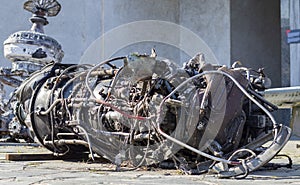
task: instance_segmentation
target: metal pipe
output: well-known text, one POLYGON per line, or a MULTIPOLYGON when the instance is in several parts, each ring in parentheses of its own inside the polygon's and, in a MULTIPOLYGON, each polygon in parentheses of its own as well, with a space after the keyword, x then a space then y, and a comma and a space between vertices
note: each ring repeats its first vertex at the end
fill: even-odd
MULTIPOLYGON (((58 140, 54 140, 54 144, 58 146, 61 145, 84 145, 82 146, 88 147, 89 145, 86 141, 74 139, 60 139, 58 140)), ((47 145, 52 145, 52 141, 44 141, 44 143, 42 144, 47 145)))

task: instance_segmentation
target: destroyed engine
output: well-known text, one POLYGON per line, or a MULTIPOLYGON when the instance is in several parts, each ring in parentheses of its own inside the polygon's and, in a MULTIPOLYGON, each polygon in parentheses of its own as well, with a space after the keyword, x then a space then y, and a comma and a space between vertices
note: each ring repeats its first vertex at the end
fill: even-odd
POLYGON ((276 107, 264 99, 258 92, 265 89, 269 81, 262 70, 255 71, 235 65, 231 68, 205 63, 203 54, 199 54, 180 67, 168 60, 160 60, 147 55, 132 54, 126 57, 118 57, 100 63, 94 66, 83 64, 69 64, 51 63, 33 74, 23 82, 16 92, 17 103, 16 114, 19 121, 30 129, 31 136, 36 138, 41 144, 58 155, 62 155, 71 152, 90 152, 92 157, 96 154, 108 159, 119 167, 125 162, 134 166, 160 165, 162 167, 177 167, 190 174, 202 173, 211 170, 217 173, 222 177, 232 177, 246 174, 262 166, 272 159, 282 148, 289 139, 291 132, 288 127, 276 123, 271 113, 276 107), (123 65, 119 68, 114 65, 114 61, 122 61, 123 65), (262 146, 270 141, 269 146, 262 146))

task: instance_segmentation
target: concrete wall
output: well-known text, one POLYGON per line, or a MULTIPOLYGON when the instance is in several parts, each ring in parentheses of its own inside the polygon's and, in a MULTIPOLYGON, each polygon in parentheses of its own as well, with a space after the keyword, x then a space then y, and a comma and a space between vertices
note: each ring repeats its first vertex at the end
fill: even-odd
MULTIPOLYGON (((203 40, 216 56, 218 63, 229 65, 236 60, 241 60, 246 66, 255 68, 264 67, 272 79, 274 86, 281 86, 280 41, 280 23, 279 9, 280 5, 279 0, 242 0, 167 0, 67 0, 59 0, 62 6, 62 10, 58 16, 47 20, 51 23, 45 27, 45 32, 56 39, 62 44, 65 54, 64 63, 78 63, 82 55, 88 46, 96 39, 117 28, 122 25, 138 21, 149 20, 157 20, 172 23, 186 28, 203 40)), ((12 33, 17 31, 29 29, 31 24, 28 20, 32 15, 21 8, 25 0, 0 0, 6 6, 0 6, 0 15, 2 18, 0 22, 1 33, 0 34, 0 40, 3 41, 12 33)), ((180 64, 181 64, 190 57, 179 49, 166 43, 152 42, 145 42, 135 43, 121 48, 113 54, 114 56, 121 55, 125 55, 131 52, 137 51, 141 53, 149 53, 152 47, 155 47, 159 56, 170 58, 180 64)), ((124 38, 130 37, 141 31, 147 34, 157 34, 157 30, 151 30, 135 30, 132 32, 120 35, 124 38)), ((0 52, 0 65, 11 66, 3 56, 3 48, 1 45, 0 52)), ((186 43, 181 37, 179 32, 179 38, 174 36, 175 44, 177 41, 179 46, 186 43)), ((107 48, 99 46, 101 51, 94 52, 101 52, 107 48)), ((171 30, 170 33, 175 32, 179 30, 171 30)), ((90 63, 95 63, 100 62, 96 60, 90 63)), ((118 41, 112 44, 118 45, 118 41)), ((188 43, 193 47, 193 43, 188 43)))
MULTIPOLYGON (((183 26, 188 28, 201 37, 206 44, 211 48, 217 59, 219 64, 230 65, 230 0, 185 0, 181 0, 180 7, 180 24, 183 26)), ((210 60, 206 62, 211 62, 210 60)))
MULTIPOLYGON (((152 48, 155 48, 158 55, 159 56, 171 59, 180 64, 180 50, 177 48, 166 43, 162 43, 155 41, 155 38, 160 38, 159 34, 168 34, 166 30, 156 30, 154 21, 153 26, 149 25, 145 20, 155 20, 169 22, 173 24, 179 24, 179 0, 125 0, 127 1, 119 0, 102 0, 103 7, 102 12, 102 17, 98 17, 103 26, 102 35, 105 38, 103 42, 107 43, 101 47, 102 52, 104 52, 104 58, 115 56, 127 55, 132 52, 145 53, 150 53, 152 48), (106 35, 107 33, 113 33, 113 38, 106 35)), ((173 39, 176 46, 179 44, 180 35, 176 34, 173 39)))
MULTIPOLYGON (((57 17, 52 18, 48 18, 50 24, 45 27, 45 32, 60 42, 65 52, 64 63, 77 63, 88 46, 97 38, 121 25, 137 21, 148 20, 155 20, 164 21, 184 26, 202 39, 212 50, 221 64, 230 64, 230 35, 229 0, 221 1, 217 0, 151 0, 87 0, 58 0, 62 6, 62 10, 57 17)), ((0 6, 0 15, 2 19, 0 22, 1 33, 0 34, 0 41, 4 41, 10 34, 17 31, 30 29, 31 24, 28 20, 31 16, 30 12, 24 11, 22 7, 25 0, 0 0, 6 6, 0 6)), ((142 53, 149 53, 152 47, 155 47, 159 56, 170 58, 181 64, 190 57, 178 48, 164 43, 152 42, 142 42, 127 46, 114 53, 114 55, 123 55, 135 51, 142 53)), ((3 48, 1 44, 0 53, 0 66, 10 66, 10 64, 3 56, 3 48)), ((179 32, 179 37, 174 39, 180 46, 182 41, 179 32)), ((129 37, 132 35, 124 34, 123 37, 129 37)), ((149 30, 142 30, 146 33, 149 30)), ((91 61, 94 63, 100 61, 91 61)), ((130 34, 134 35, 135 31, 130 34)))
POLYGON ((280 19, 280 0, 231 0, 231 61, 240 60, 245 65, 254 69, 261 67, 265 68, 268 75, 272 80, 272 87, 281 87, 281 42, 280 19))
MULTIPOLYGON (((299 86, 300 84, 300 44, 290 44, 290 58, 291 72, 290 76, 291 80, 291 86, 299 86)), ((290 0, 290 29, 300 29, 300 1, 298 0, 290 0)))
MULTIPOLYGON (((192 46, 199 47, 195 40, 189 41, 184 40, 184 36, 180 27, 186 28, 201 39, 203 43, 207 44, 207 47, 211 49, 219 63, 224 64, 230 64, 230 30, 229 7, 229 0, 222 1, 214 0, 207 1, 205 0, 131 0, 124 1, 118 0, 104 1, 102 3, 103 7, 100 19, 103 28, 102 33, 106 34, 117 29, 122 29, 122 26, 130 23, 141 22, 147 20, 155 20, 178 25, 178 27, 172 30, 168 30, 167 25, 161 30, 156 30, 155 26, 151 28, 146 27, 139 27, 131 28, 131 33, 125 33, 121 36, 118 35, 119 43, 116 38, 108 39, 104 41, 115 45, 120 44, 120 49, 113 56, 125 55, 131 52, 136 51, 142 53, 149 53, 151 48, 156 48, 158 56, 172 59, 180 65, 198 52, 203 52, 200 46, 199 50, 191 51, 192 55, 182 51, 182 46, 188 44, 192 46), (129 37, 137 37, 141 33, 147 35, 155 35, 159 38, 158 34, 167 36, 174 35, 171 42, 175 45, 170 45, 169 43, 153 42, 146 39, 146 42, 135 43, 126 47, 122 47, 122 42, 129 37)), ((111 46, 103 44, 104 51, 111 46)), ((208 62, 216 62, 213 59, 208 62)))

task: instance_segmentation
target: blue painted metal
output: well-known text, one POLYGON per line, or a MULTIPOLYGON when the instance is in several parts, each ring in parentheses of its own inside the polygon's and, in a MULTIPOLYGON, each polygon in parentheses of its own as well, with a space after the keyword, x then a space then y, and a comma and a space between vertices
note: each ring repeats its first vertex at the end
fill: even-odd
POLYGON ((288 32, 287 33, 287 43, 291 44, 292 43, 300 43, 300 29, 294 29, 296 30, 291 30, 288 32))

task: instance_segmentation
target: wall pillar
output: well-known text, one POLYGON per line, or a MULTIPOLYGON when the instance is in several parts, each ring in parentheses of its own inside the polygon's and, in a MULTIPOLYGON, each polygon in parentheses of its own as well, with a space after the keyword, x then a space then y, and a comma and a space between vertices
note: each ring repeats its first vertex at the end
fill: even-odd
MULTIPOLYGON (((300 84, 300 44, 290 44, 290 61, 291 71, 290 75, 291 81, 291 86, 299 86, 300 84)), ((290 0, 290 29, 300 29, 300 0, 290 0)))

